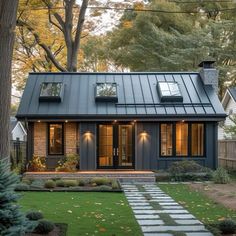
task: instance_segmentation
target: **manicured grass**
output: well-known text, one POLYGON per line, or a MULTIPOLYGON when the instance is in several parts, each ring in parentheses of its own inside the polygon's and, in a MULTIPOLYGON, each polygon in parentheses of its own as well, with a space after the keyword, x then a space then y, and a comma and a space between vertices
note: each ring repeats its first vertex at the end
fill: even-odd
POLYGON ((159 187, 165 192, 171 196, 171 197, 182 205, 191 213, 205 224, 209 224, 214 223, 221 219, 226 218, 232 218, 236 220, 236 212, 232 210, 228 209, 222 205, 219 204, 210 199, 201 193, 195 190, 190 189, 190 187, 185 184, 160 184, 159 187))
POLYGON ((115 236, 124 235, 137 236, 142 235, 139 227, 127 202, 123 193, 74 193, 64 192, 66 193, 58 192, 24 192, 22 198, 19 202, 24 211, 31 210, 41 210, 45 218, 60 223, 67 223, 69 228, 67 235, 71 236, 86 235, 92 236, 93 235, 115 236))

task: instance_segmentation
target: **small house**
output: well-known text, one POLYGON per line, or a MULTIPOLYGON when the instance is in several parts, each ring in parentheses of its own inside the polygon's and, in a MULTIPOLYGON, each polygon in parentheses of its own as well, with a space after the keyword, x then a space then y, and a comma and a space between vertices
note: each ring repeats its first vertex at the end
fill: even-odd
POLYGON ((71 154, 78 154, 80 162, 79 170, 120 170, 124 169, 133 170, 152 170, 167 169, 172 162, 184 160, 193 160, 202 165, 213 169, 217 167, 217 142, 218 122, 225 120, 226 114, 217 96, 218 78, 218 71, 213 67, 213 61, 205 61, 200 64, 201 72, 164 72, 86 73, 30 73, 17 114, 17 118, 26 123, 28 135, 28 161, 30 161, 33 155, 45 157, 47 169, 54 170, 57 166, 59 161, 71 154))
POLYGON ((218 139, 220 140, 225 139, 230 139, 235 138, 230 133, 226 133, 224 128, 233 125, 235 125, 231 118, 232 117, 236 115, 236 87, 231 87, 233 88, 228 88, 225 93, 221 103, 225 111, 228 116, 225 120, 219 123, 218 135, 218 139))

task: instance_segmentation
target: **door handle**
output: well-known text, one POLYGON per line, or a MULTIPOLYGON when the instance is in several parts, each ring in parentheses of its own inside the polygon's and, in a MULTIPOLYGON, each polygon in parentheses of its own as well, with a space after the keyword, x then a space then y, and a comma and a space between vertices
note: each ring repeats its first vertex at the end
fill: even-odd
POLYGON ((116 148, 113 148, 113 156, 117 155, 116 154, 116 148))

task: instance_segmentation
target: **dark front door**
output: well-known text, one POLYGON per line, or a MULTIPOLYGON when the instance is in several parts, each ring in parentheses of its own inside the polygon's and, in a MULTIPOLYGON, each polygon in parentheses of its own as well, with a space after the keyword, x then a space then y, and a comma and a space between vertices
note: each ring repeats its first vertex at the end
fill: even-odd
POLYGON ((98 127, 98 140, 97 144, 98 144, 97 148, 98 152, 97 151, 98 157, 98 168, 103 169, 134 169, 134 136, 133 125, 129 124, 99 124, 98 127))

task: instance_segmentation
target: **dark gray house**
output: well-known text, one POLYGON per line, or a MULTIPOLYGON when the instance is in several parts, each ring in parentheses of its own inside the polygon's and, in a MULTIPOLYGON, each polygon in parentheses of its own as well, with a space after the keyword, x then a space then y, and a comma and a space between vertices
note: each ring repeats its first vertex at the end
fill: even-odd
POLYGON ((204 166, 212 168, 217 168, 217 128, 218 122, 225 119, 226 115, 216 93, 218 82, 218 71, 212 67, 212 61, 199 64, 202 68, 200 73, 190 72, 116 73, 30 73, 17 115, 18 119, 26 123, 28 131, 28 161, 35 155, 46 157, 47 168, 51 170, 57 166, 59 160, 70 154, 80 154, 80 170, 114 169, 151 170, 166 169, 173 161, 186 160, 193 160, 204 166))

